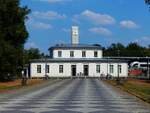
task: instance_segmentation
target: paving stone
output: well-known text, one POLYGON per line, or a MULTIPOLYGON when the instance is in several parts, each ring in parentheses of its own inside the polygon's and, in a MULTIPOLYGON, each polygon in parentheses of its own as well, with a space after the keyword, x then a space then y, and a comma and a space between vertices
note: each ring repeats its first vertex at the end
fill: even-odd
POLYGON ((63 80, 58 82, 53 85, 41 88, 41 89, 35 91, 31 91, 28 93, 24 95, 10 99, 6 99, 6 101, 0 101, 0 113, 150 113, 150 109, 145 104, 141 102, 137 99, 125 93, 122 93, 115 90, 111 87, 105 84, 101 81, 97 79, 75 79, 73 80, 63 80))

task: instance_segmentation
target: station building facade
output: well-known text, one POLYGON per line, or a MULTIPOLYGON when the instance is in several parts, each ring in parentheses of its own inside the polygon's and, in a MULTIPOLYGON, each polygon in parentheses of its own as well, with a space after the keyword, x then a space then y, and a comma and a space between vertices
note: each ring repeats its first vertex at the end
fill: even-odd
POLYGON ((71 32, 72 36, 71 41, 72 39, 71 44, 58 44, 49 48, 50 57, 49 58, 37 59, 32 59, 30 62, 30 75, 32 78, 37 77, 99 77, 103 76, 104 77, 108 75, 114 77, 127 77, 128 75, 128 65, 127 61, 123 60, 119 60, 106 58, 103 58, 103 53, 102 49, 99 45, 95 45, 79 44, 79 34, 78 27, 74 26, 73 25, 71 32))

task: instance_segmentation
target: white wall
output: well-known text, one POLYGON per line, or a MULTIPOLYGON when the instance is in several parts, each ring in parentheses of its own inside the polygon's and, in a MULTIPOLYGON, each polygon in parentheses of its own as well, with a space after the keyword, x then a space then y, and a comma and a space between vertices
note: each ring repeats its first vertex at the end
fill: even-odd
MULTIPOLYGON (((71 68, 69 64, 67 62, 66 64, 62 63, 46 63, 48 64, 47 65, 51 66, 48 68, 50 68, 49 73, 46 74, 52 77, 62 77, 62 76, 66 77, 72 75, 67 73, 71 73, 71 68), (63 70, 64 68, 63 73, 59 73, 59 65, 63 65, 63 70)), ((31 77, 44 77, 45 73, 45 66, 46 64, 44 63, 31 63, 30 67, 31 69, 30 68, 31 72, 31 77), (41 65, 41 73, 37 73, 37 65, 41 65)))
POLYGON ((61 50, 57 49, 58 50, 54 50, 53 53, 53 58, 59 58, 61 57, 58 57, 58 51, 62 51, 62 57, 61 58, 85 58, 83 57, 82 56, 82 51, 86 51, 86 58, 95 58, 94 55, 94 51, 97 51, 98 53, 98 57, 96 58, 102 58, 102 50, 83 50, 85 49, 81 50, 76 50, 72 49, 66 50, 59 49, 61 50), (70 57, 70 51, 74 51, 74 57, 70 57))
MULTIPOLYGON (((118 76, 118 72, 117 68, 118 64, 122 66, 122 73, 119 74, 120 77, 124 77, 128 76, 128 64, 126 63, 108 63, 110 64, 104 63, 47 63, 47 65, 50 65, 50 73, 48 73, 46 74, 50 77, 70 77, 71 75, 71 65, 76 65, 77 74, 78 73, 83 73, 83 66, 85 65, 89 65, 89 76, 92 77, 100 77, 101 74, 107 75, 108 72, 110 75, 109 70, 110 72, 109 68, 109 65, 114 65, 114 73, 110 74, 114 77, 117 77, 118 76), (59 65, 63 65, 63 73, 59 73, 59 65), (100 73, 96 73, 96 65, 100 65, 100 73)), ((45 73, 45 63, 31 63, 30 69, 31 71, 31 77, 44 77, 45 73), (41 73, 37 73, 37 65, 41 65, 41 73)))
POLYGON ((108 66, 108 73, 115 77, 119 76, 118 75, 118 65, 121 65, 122 70, 120 74, 119 72, 119 74, 120 77, 124 77, 124 76, 128 75, 128 64, 126 63, 109 63, 108 66), (109 73, 110 71, 109 65, 114 65, 114 73, 109 73))

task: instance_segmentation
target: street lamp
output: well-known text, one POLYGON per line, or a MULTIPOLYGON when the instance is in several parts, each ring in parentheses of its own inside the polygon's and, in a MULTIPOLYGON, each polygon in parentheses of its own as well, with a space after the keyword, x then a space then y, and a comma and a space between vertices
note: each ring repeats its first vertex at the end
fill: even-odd
POLYGON ((107 75, 105 76, 108 76, 108 61, 109 57, 107 57, 107 75))
MULTIPOLYGON (((119 69, 119 60, 118 58, 117 69, 117 83, 119 86, 120 82, 119 69)), ((120 54, 120 50, 118 48, 117 53, 119 59, 120 54)))
POLYGON ((45 56, 45 79, 49 78, 48 77, 47 73, 48 69, 47 62, 47 56, 45 56))
POLYGON ((150 72, 149 61, 149 57, 147 57, 147 76, 149 80, 150 78, 150 72))

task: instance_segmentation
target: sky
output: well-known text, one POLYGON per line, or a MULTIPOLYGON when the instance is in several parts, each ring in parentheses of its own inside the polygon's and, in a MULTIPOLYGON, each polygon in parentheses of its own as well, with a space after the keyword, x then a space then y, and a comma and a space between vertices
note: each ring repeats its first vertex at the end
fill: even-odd
POLYGON ((150 43, 150 12, 147 5, 144 2, 144 0, 21 0, 21 6, 28 6, 29 9, 31 9, 31 13, 27 16, 30 18, 26 21, 26 26, 29 33, 28 39, 25 45, 25 48, 32 48, 30 47, 39 48, 43 53, 48 53, 48 48, 53 45, 61 43, 66 44, 71 43, 71 34, 70 32, 71 26, 79 26, 80 38, 80 44, 99 44, 107 48, 110 44, 119 42, 125 45, 131 42, 136 42, 143 46, 148 46, 150 43))

